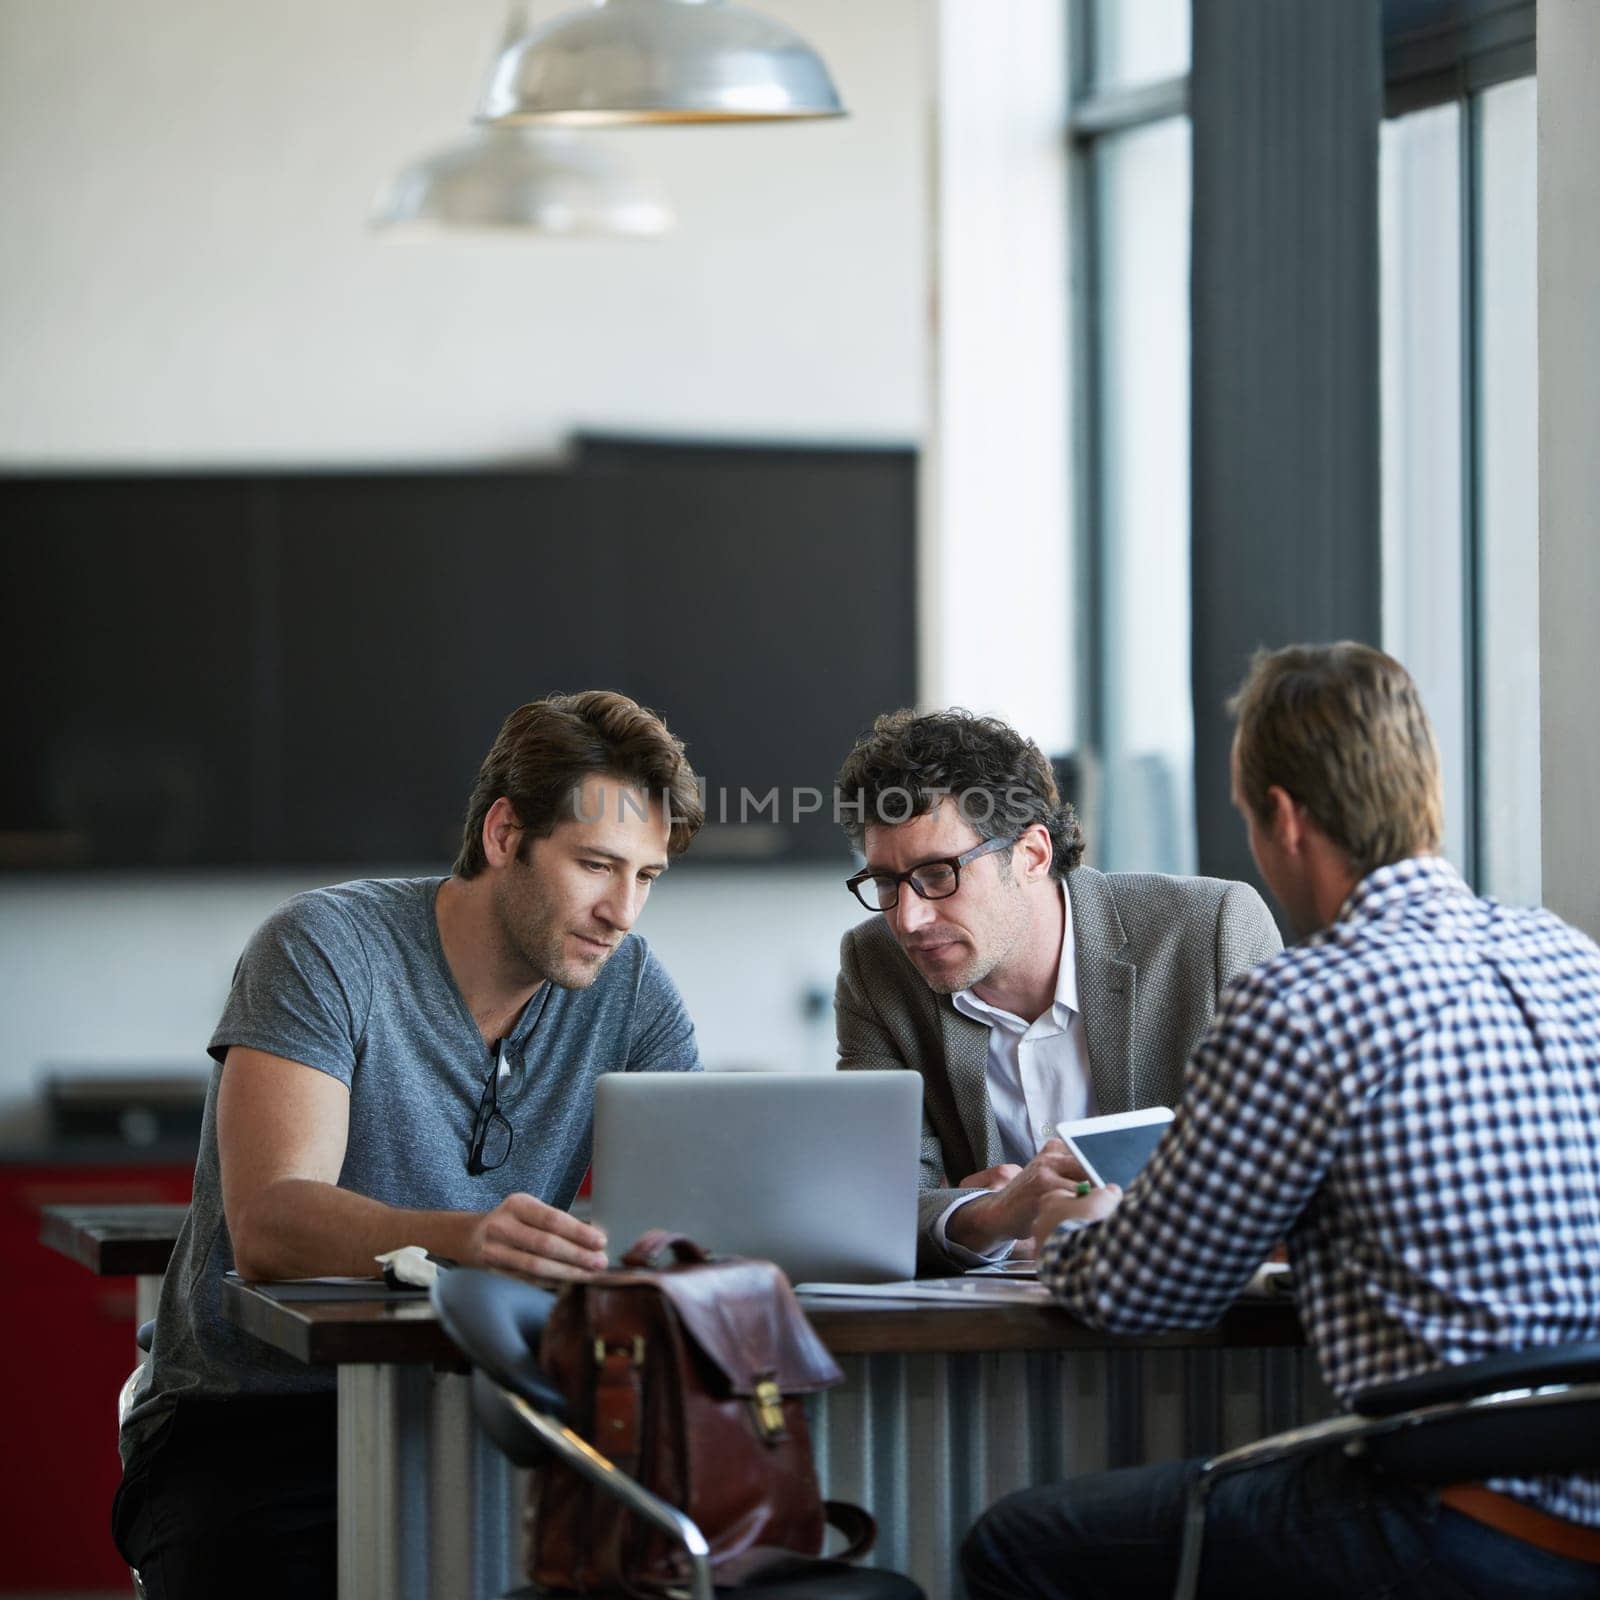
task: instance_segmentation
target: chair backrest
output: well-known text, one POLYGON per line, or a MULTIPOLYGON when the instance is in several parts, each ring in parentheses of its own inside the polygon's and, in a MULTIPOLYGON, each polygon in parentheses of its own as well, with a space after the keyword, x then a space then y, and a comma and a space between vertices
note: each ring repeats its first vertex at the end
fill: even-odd
POLYGON ((441 1270, 430 1291, 431 1302, 445 1332, 474 1366, 499 1385, 518 1394, 538 1411, 559 1420, 565 1419, 565 1400, 544 1375, 538 1357, 539 1344, 555 1298, 550 1292, 513 1278, 468 1267, 441 1270))
POLYGON ((1381 1417, 1426 1406, 1511 1390, 1560 1383, 1600 1383, 1600 1339, 1556 1345, 1539 1346, 1490 1356, 1473 1362, 1441 1367, 1401 1380, 1373 1386, 1354 1396, 1351 1409, 1364 1416, 1381 1417))
POLYGON ((1500 1354, 1375 1387, 1355 1397, 1352 1408, 1372 1419, 1404 1419, 1401 1426, 1365 1442, 1364 1455, 1390 1474, 1407 1480, 1437 1484, 1600 1470, 1600 1340, 1500 1354))
POLYGON ((1531 1478, 1555 1474, 1600 1472, 1600 1385, 1586 1385, 1535 1398, 1466 1403, 1445 1416, 1418 1415, 1406 1425, 1367 1442, 1364 1455, 1387 1474, 1411 1482, 1439 1485, 1482 1482, 1488 1479, 1531 1478))

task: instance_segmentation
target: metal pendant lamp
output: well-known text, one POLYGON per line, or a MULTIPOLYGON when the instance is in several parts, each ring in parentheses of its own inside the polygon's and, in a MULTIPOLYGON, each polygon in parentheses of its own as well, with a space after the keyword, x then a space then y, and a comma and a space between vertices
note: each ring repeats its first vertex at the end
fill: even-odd
POLYGON ((562 15, 509 44, 495 64, 478 119, 499 126, 525 124, 703 123, 816 119, 845 114, 825 63, 790 27, 730 0, 590 0, 588 7, 562 15))
POLYGON ((411 233, 438 230, 518 231, 553 236, 657 236, 669 230, 675 221, 669 204, 657 186, 630 173, 612 154, 576 137, 556 131, 484 128, 403 168, 380 192, 370 218, 374 227, 411 233))

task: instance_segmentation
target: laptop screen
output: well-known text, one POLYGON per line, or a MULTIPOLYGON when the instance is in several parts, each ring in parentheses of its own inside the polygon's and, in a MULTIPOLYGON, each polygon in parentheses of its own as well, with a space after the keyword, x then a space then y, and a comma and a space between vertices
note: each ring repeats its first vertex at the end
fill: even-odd
POLYGON ((773 1260, 795 1281, 874 1282, 910 1278, 915 1271, 922 1081, 914 1071, 848 1071, 823 1073, 610 1073, 598 1080, 595 1097, 593 1219, 606 1233, 613 1263, 651 1227, 684 1233, 712 1252, 773 1260))

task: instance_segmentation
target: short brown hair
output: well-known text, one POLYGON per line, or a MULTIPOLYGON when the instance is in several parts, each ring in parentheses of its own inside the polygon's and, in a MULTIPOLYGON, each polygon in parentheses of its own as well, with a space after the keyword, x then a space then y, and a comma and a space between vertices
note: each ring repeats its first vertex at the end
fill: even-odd
POLYGON ((1014 841, 1034 823, 1044 825, 1052 842, 1052 874, 1059 879, 1080 864, 1084 851, 1084 833, 1071 804, 1061 798, 1050 763, 1033 742, 998 719, 954 708, 920 714, 907 708, 879 715, 848 755, 837 777, 839 811, 853 813, 844 825, 854 847, 862 849, 866 827, 875 823, 892 825, 929 812, 945 797, 953 799, 963 817, 983 839, 1002 837, 1014 841))
POLYGON ((1397 661, 1373 647, 1352 642, 1257 651, 1245 680, 1227 705, 1236 718, 1240 798, 1260 817, 1266 817, 1268 788, 1281 786, 1347 856, 1357 873, 1438 850, 1443 830, 1442 782, 1434 736, 1414 680, 1397 661))
POLYGON ((673 736, 660 717, 618 692, 594 690, 573 694, 556 694, 524 704, 509 715, 481 766, 470 800, 454 873, 471 879, 487 866, 482 839, 484 820, 499 797, 508 798, 527 839, 548 837, 560 822, 575 815, 574 798, 586 777, 604 773, 624 780, 666 806, 669 818, 669 856, 681 855, 705 819, 699 781, 688 762, 682 742, 673 736))

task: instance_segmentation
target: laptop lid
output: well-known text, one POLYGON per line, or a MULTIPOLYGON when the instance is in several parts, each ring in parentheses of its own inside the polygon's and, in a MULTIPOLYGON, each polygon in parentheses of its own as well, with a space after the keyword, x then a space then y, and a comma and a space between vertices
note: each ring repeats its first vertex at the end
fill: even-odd
POLYGON ((595 1086, 592 1219, 605 1231, 613 1264, 647 1230, 658 1227, 685 1234, 712 1251, 774 1260, 794 1281, 874 1282, 910 1278, 915 1271, 922 1087, 920 1075, 907 1071, 815 1073, 608 1073, 595 1086))

